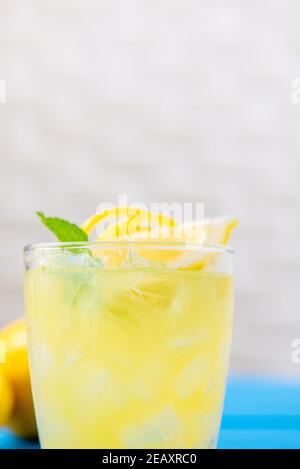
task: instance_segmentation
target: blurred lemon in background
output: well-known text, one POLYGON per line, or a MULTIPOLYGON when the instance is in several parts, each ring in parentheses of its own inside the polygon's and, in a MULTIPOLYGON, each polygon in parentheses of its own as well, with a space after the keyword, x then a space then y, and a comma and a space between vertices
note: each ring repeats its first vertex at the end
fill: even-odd
POLYGON ((8 420, 11 414, 13 406, 13 394, 12 389, 7 379, 1 371, 0 373, 0 425, 4 425, 8 420))
POLYGON ((0 342, 4 343, 5 355, 4 363, 0 364, 0 424, 10 427, 13 430, 20 436, 30 438, 36 437, 37 433, 32 397, 29 370, 26 329, 24 320, 21 319, 12 323, 0 330, 0 342))

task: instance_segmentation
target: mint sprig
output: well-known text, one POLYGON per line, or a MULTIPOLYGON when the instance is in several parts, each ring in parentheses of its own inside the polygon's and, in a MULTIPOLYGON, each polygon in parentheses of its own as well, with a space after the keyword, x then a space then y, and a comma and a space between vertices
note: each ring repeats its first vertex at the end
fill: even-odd
POLYGON ((61 242, 84 242, 88 241, 88 236, 86 232, 82 230, 79 226, 64 219, 56 217, 49 217, 45 216, 43 212, 36 212, 42 222, 57 238, 61 242))

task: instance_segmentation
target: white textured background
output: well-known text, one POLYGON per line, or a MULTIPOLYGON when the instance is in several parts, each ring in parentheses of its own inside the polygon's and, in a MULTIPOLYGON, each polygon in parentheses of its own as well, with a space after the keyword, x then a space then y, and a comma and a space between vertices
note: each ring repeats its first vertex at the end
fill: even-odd
POLYGON ((101 201, 115 201, 119 193, 127 193, 131 201, 192 201, 205 203, 207 216, 234 212, 242 221, 235 237, 237 288, 236 315, 232 368, 236 370, 300 375, 300 366, 290 364, 291 341, 300 335, 300 155, 300 106, 291 102, 291 81, 300 76, 300 5, 298 0, 168 0, 0 0, 0 78, 5 79, 7 87, 7 105, 0 104, 0 254, 0 323, 22 313, 22 271, 21 248, 25 243, 50 239, 33 214, 38 209, 79 221, 90 215, 101 201))

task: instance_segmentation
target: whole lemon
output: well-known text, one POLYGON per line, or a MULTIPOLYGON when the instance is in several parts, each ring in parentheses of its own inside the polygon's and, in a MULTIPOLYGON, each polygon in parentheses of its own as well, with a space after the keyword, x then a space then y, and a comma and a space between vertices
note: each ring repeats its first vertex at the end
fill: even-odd
POLYGON ((33 405, 29 369, 26 328, 24 319, 20 319, 12 323, 0 330, 0 341, 4 342, 5 354, 5 358, 4 363, 0 365, 0 370, 3 374, 12 390, 13 398, 13 405, 10 413, 6 420, 5 424, 15 431, 19 436, 31 438, 36 437, 37 431, 33 405))
POLYGON ((12 388, 4 374, 0 371, 0 425, 5 425, 8 420, 11 414, 13 407, 13 400, 14 402, 12 388))

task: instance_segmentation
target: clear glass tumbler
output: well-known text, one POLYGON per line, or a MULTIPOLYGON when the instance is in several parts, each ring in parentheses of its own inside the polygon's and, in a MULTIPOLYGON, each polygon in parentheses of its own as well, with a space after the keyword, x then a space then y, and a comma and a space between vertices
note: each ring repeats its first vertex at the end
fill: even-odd
POLYGON ((36 414, 42 448, 211 448, 216 446, 223 404, 231 339, 233 308, 233 285, 231 267, 231 250, 225 246, 207 246, 194 243, 142 242, 97 242, 93 243, 58 243, 33 245, 25 248, 25 299, 29 341, 31 373, 36 414))

